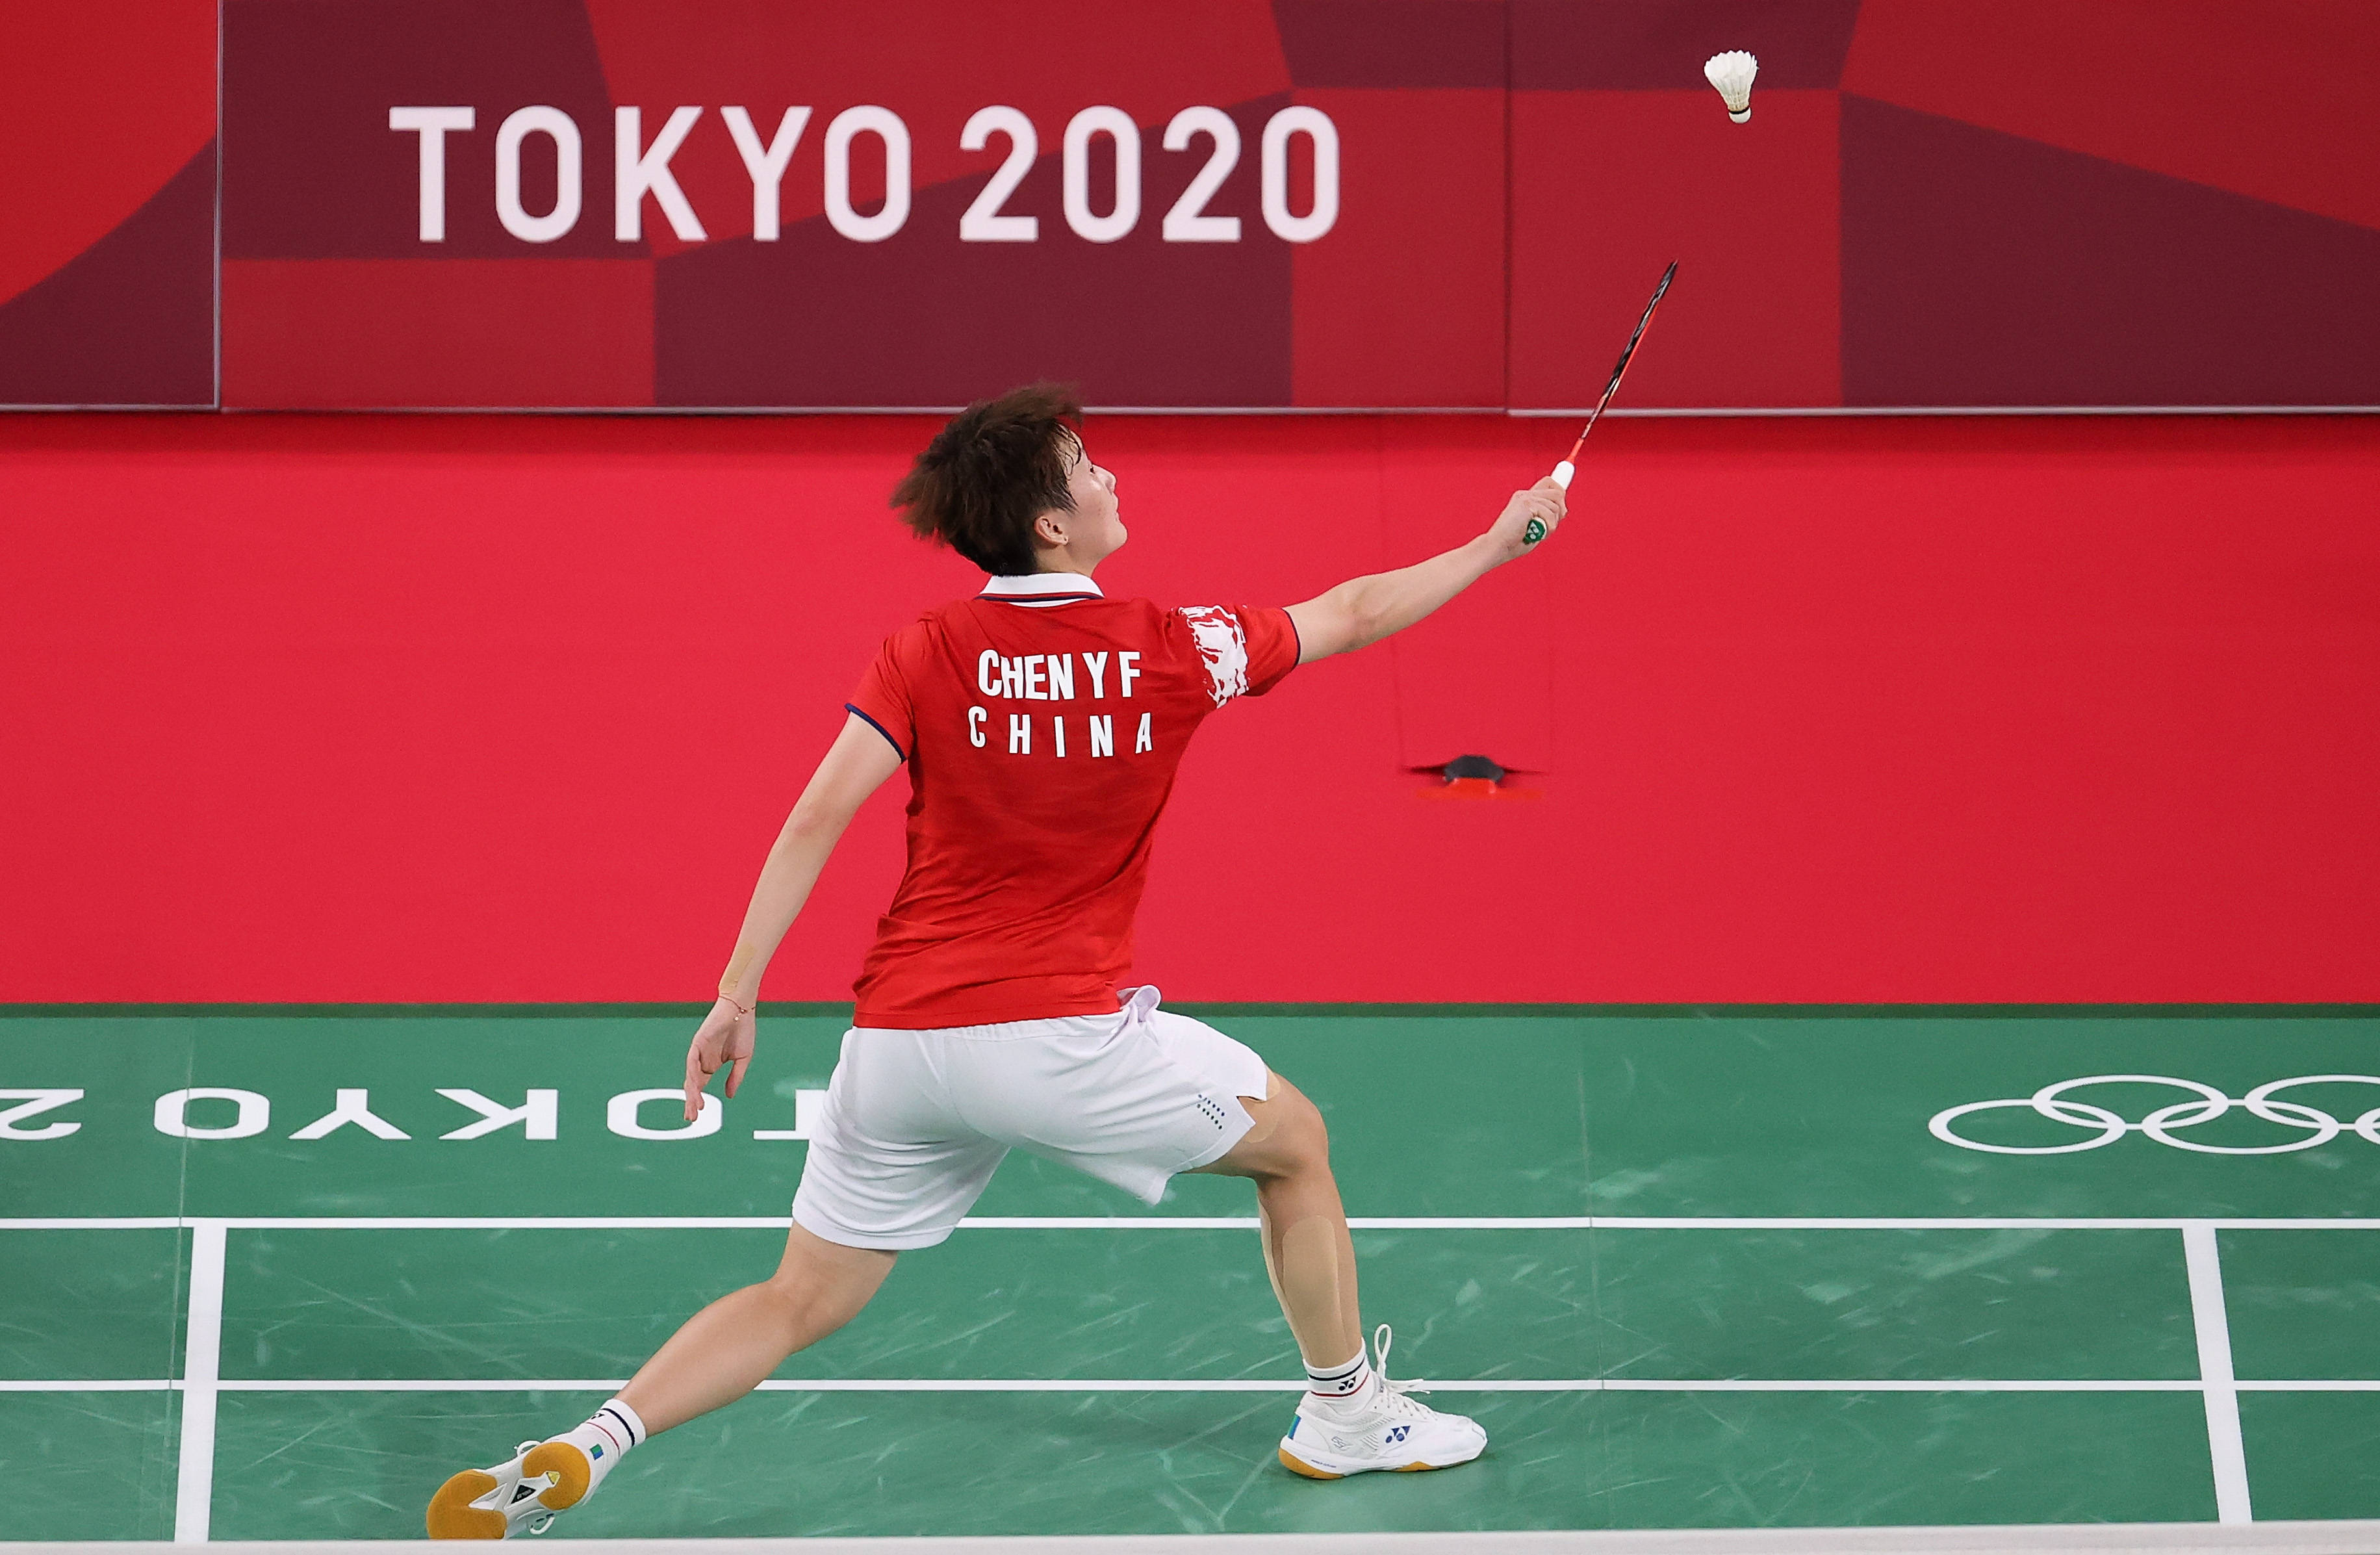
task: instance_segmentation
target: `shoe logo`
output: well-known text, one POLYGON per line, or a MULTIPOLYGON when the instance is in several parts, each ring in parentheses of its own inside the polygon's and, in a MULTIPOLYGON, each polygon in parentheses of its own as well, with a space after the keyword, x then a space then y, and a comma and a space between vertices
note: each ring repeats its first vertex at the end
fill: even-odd
POLYGON ((1403 1442, 1411 1428, 1409 1426, 1398 1426, 1390 1429, 1384 1440, 1384 1446, 1403 1442))
POLYGON ((603 1455, 603 1450, 601 1444, 595 1444, 590 1449, 591 1459, 600 1460, 603 1455))

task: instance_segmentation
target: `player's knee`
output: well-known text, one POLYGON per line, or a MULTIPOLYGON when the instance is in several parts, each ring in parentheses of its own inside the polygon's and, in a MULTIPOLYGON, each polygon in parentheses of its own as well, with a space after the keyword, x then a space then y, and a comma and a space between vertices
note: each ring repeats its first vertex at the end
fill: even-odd
POLYGON ((769 1304, 771 1322, 812 1335, 811 1342, 840 1329, 863 1308, 873 1290, 838 1282, 822 1282, 813 1278, 789 1278, 783 1271, 755 1288, 769 1304))
POLYGON ((846 1246, 824 1241, 796 1225, 790 1233, 784 1253, 775 1272, 757 1289, 785 1314, 807 1323, 824 1323, 837 1329, 865 1306, 890 1270, 897 1256, 892 1252, 846 1246))
POLYGON ((1319 1110, 1304 1094, 1284 1087, 1284 1093, 1269 1103, 1277 1111, 1269 1144, 1280 1174, 1288 1175, 1329 1168, 1329 1142, 1327 1127, 1319 1110))
POLYGON ((1293 1177, 1328 1168, 1329 1142, 1321 1114, 1308 1099, 1275 1075, 1270 1095, 1264 1099, 1242 1098, 1253 1122, 1251 1127, 1224 1157, 1198 1171, 1260 1180, 1293 1177))

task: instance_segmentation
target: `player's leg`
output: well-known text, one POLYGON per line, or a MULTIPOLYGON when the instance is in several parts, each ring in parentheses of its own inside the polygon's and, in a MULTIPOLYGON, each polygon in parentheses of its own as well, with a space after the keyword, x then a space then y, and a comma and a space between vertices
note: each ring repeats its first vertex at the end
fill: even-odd
POLYGON ((1377 1368, 1365 1352, 1353 1242, 1330 1162, 1327 1131, 1318 1109, 1291 1084, 1271 1073, 1266 1097, 1241 1096, 1254 1124, 1226 1153, 1197 1171, 1249 1178, 1256 1183, 1267 1269, 1306 1366, 1310 1386, 1279 1450, 1280 1462, 1299 1475, 1324 1479, 1375 1470, 1414 1471, 1444 1467, 1469 1461, 1484 1451, 1486 1432, 1467 1417, 1431 1411, 1387 1378, 1388 1329, 1381 1328, 1377 1368))
POLYGON ((632 1407, 648 1433, 656 1434, 747 1395, 789 1356, 836 1331, 860 1311, 880 1288, 898 1256, 891 1250, 838 1245, 796 1224, 791 1229, 780 1266, 772 1278, 725 1295, 693 1316, 638 1371, 619 1397, 632 1407))
POLYGON ((627 1387, 573 1431, 541 1441, 523 1442, 508 1462, 452 1476, 432 1499, 426 1517, 431 1538, 503 1538, 580 1503, 630 1449, 655 1434, 746 1395, 789 1355, 831 1334, 857 1314, 880 1286, 898 1255, 892 1251, 839 1245, 796 1225, 792 1228, 779 1268, 771 1279, 721 1297, 693 1317, 641 1367, 627 1387))
POLYGON ((434 1495, 426 1518, 431 1537, 507 1537, 582 1502, 644 1438, 743 1397, 790 1355, 831 1334, 862 1309, 880 1286, 901 1250, 935 1245, 949 1236, 986 1184, 1006 1148, 966 1128, 951 1111, 925 1049, 934 1033, 856 1032, 847 1038, 806 1156, 785 1249, 773 1277, 713 1302, 687 1321, 622 1391, 577 1429, 540 1442, 526 1442, 504 1464, 455 1475, 434 1495))
POLYGON ((1156 989, 1126 990, 1125 1008, 1114 1016, 1065 1017, 1002 1030, 1000 1040, 953 1040, 941 1052, 953 1094, 964 1096, 968 1121, 980 1134, 1066 1163, 1156 1204, 1174 1173, 1198 1171, 1247 1177, 1257 1184, 1267 1269, 1306 1363, 1310 1387, 1281 1454, 1284 1464, 1301 1474, 1325 1478, 1370 1470, 1444 1467, 1479 1455, 1486 1437, 1473 1421, 1427 1410, 1385 1377, 1387 1329, 1383 1328, 1379 1368, 1365 1355, 1353 1247, 1330 1163, 1328 1135, 1318 1109, 1244 1043, 1197 1020, 1160 1009, 1156 989))
POLYGON ((1320 1113, 1309 1099, 1278 1075, 1269 1075, 1268 1098, 1241 1097, 1254 1124, 1224 1156, 1198 1171, 1252 1179, 1257 1188, 1264 1259, 1273 1287, 1309 1369, 1363 1355, 1363 1338, 1354 1248, 1329 1157, 1328 1135, 1320 1113))

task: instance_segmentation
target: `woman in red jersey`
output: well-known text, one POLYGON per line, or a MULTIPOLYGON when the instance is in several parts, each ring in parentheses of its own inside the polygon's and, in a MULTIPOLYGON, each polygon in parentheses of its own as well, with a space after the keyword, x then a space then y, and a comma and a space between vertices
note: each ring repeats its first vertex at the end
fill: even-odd
POLYGON ((1171 608, 1105 596, 1093 575, 1125 541, 1112 476, 1088 458, 1072 395, 1042 384, 971 407, 942 428, 892 496, 918 534, 951 545, 990 575, 981 594, 930 611, 887 640, 847 705, 849 718, 793 809, 762 869, 713 1008, 691 1040, 685 1078, 688 1121, 710 1077, 722 1068, 733 1098, 751 1060, 761 975, 860 803, 902 766, 910 770, 906 870, 856 982, 857 1008, 810 1141, 780 1270, 698 1312, 583 1426, 447 1481, 428 1510, 431 1537, 503 1537, 580 1502, 644 1437, 732 1402, 859 1312, 903 1252, 946 1239, 1013 1145, 1074 1166, 1156 1203, 1172 1173, 1206 1171, 1256 1182, 1266 1267, 1306 1366, 1308 1383, 1278 1452, 1287 1469, 1314 1477, 1449 1466, 1478 1456, 1486 1436, 1473 1420, 1427 1409, 1386 1376, 1387 1326, 1366 1354, 1352 1246, 1318 1109, 1245 1045, 1203 1023, 1160 1009, 1156 989, 1123 987, 1154 828, 1190 737, 1204 719, 1240 697, 1265 694, 1297 664, 1368 645, 1421 619, 1561 520, 1564 493, 1550 479, 1516 494, 1477 539, 1411 567, 1354 579, 1289 608, 1220 603, 1171 608))

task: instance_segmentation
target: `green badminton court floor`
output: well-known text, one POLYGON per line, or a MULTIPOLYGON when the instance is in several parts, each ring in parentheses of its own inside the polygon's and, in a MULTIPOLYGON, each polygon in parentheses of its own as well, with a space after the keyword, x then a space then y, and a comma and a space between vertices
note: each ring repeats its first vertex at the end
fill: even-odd
MULTIPOLYGON (((1366 1318, 1396 1325, 1395 1372, 1436 1379, 1431 1402, 1482 1419, 1488 1455, 1452 1472, 1311 1484, 1274 1462, 1299 1372, 1261 1270, 1245 1184, 1184 1178, 1155 1210, 1027 1156, 1011 1156, 969 1223, 942 1246, 905 1256, 876 1305, 751 1398, 642 1448, 557 1537, 1049 1534, 2200 1520, 2380 1516, 2380 1014, 2369 1011, 1646 1011, 1277 1007, 1196 1011, 1253 1043, 1325 1108, 1362 1259, 1366 1318)), ((0 1539, 412 1537, 441 1479, 576 1422, 699 1304, 772 1268, 805 1147, 798 1136, 841 1036, 833 1010, 771 1013, 746 1093, 685 1135, 669 1102, 691 1015, 646 1009, 12 1012, 0 1018, 0 1539)))

